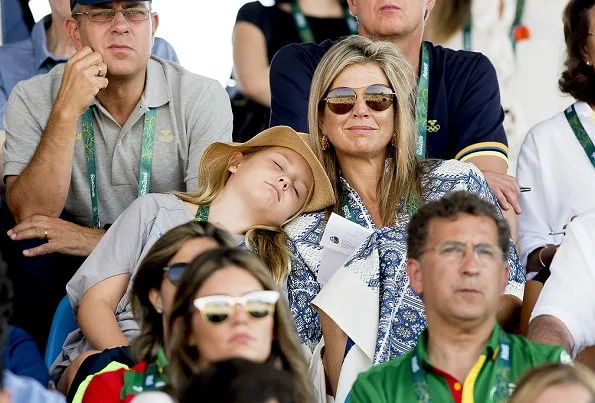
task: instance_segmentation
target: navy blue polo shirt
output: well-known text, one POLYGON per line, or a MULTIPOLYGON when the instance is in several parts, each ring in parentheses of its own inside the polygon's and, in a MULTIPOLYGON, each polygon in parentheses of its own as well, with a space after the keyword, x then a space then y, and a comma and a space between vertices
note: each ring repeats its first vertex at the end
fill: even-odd
MULTIPOLYGON (((428 43, 431 63, 429 89, 427 135, 427 158, 467 160, 472 157, 487 155, 497 156, 507 160, 508 150, 506 137, 503 127, 504 113, 501 106, 499 88, 495 70, 488 58, 479 53, 464 51, 457 51, 428 43)), ((271 107, 271 116, 270 125, 288 125, 297 131, 308 132, 307 114, 311 81, 315 70, 323 56, 334 43, 330 39, 318 44, 294 44, 283 47, 273 58, 270 69, 271 107)))

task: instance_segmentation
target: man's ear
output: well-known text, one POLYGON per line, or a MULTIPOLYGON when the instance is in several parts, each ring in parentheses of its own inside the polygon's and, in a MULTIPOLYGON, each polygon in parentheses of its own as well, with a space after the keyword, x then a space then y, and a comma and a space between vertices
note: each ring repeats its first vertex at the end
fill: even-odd
POLYGON ((64 25, 65 29, 73 44, 76 50, 78 51, 83 48, 82 42, 80 37, 80 33, 77 21, 72 17, 66 19, 64 25))
POLYGON ((350 12, 353 16, 357 17, 357 9, 356 0, 347 0, 347 2, 350 12))
POLYGON ((424 23, 426 22, 428 18, 430 13, 433 9, 435 7, 436 1, 437 0, 426 0, 426 9, 424 15, 424 23))
POLYGON ((163 313, 163 303, 160 292, 157 289, 153 288, 151 289, 150 289, 148 297, 155 310, 159 313, 163 313))
POLYGON ((423 282, 422 273, 421 262, 415 259, 409 258, 407 262, 407 271, 411 288, 420 296, 423 294, 423 282))
POLYGON ((158 28, 159 24, 159 17, 158 13, 154 12, 151 13, 152 27, 152 40, 154 40, 157 28, 158 28))
POLYGON ((238 167, 241 163, 241 158, 245 155, 241 152, 236 152, 231 155, 231 156, 228 162, 228 171, 232 174, 236 172, 238 167))

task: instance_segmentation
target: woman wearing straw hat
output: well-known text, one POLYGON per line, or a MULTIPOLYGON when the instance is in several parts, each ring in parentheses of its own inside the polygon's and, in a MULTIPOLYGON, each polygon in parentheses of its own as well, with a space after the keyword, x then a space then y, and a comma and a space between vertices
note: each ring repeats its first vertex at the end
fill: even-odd
MULTIPOLYGON (((327 264, 328 248, 321 247, 321 242, 333 235, 344 236, 348 231, 324 232, 331 227, 327 212, 304 214, 286 227, 292 252, 292 268, 287 281, 289 301, 301 342, 314 351, 310 368, 318 401, 324 401, 327 393, 336 396, 336 401, 344 401, 358 373, 407 351, 414 346, 417 336, 426 327, 422 301, 408 286, 406 267, 407 224, 418 206, 454 190, 469 191, 493 203, 501 215, 484 176, 473 165, 453 160, 417 160, 413 94, 416 88, 416 77, 410 65, 393 43, 375 42, 363 37, 354 36, 337 43, 325 55, 313 76, 309 104, 310 143, 329 176, 337 202, 329 210, 341 217, 333 217, 345 227, 356 224, 367 229, 360 247, 353 240, 351 251, 335 264, 327 264)), ((511 240, 509 291, 521 296, 524 276, 511 240)), ((520 306, 520 299, 507 295, 504 302, 520 306)))
MULTIPOLYGON (((71 333, 65 343, 62 353, 51 368, 52 375, 60 376, 65 367, 82 353, 123 345, 138 334, 138 326, 130 317, 130 307, 126 292, 139 262, 155 242, 168 230, 175 226, 193 219, 210 222, 226 229, 236 236, 238 244, 244 244, 265 262, 278 284, 283 282, 288 271, 289 256, 283 226, 302 212, 318 211, 334 203, 332 187, 321 165, 301 135, 288 127, 278 126, 264 131, 245 143, 213 143, 203 154, 199 168, 199 188, 196 193, 150 194, 137 199, 118 219, 67 285, 67 292, 81 328, 71 333)), ((77 370, 70 370, 69 376, 73 377, 77 370)), ((82 362, 82 358, 77 361, 76 368, 82 362)))

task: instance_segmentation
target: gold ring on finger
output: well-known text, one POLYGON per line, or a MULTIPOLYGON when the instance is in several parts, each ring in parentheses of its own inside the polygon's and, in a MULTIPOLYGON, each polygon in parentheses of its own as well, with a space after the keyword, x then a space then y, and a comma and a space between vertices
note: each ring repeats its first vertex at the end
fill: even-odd
POLYGON ((97 65, 98 71, 97 75, 100 76, 102 73, 102 69, 100 65, 98 63, 97 65))
POLYGON ((48 237, 48 233, 47 229, 45 229, 44 234, 44 238, 47 239, 48 237))

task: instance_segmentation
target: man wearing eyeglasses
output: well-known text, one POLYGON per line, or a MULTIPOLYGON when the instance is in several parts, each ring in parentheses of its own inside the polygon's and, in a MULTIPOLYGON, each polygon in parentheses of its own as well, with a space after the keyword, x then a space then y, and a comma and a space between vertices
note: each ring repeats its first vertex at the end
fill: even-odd
MULTIPOLYGON (((51 14, 44 17, 34 25, 30 37, 13 43, 6 43, 0 47, 0 176, 2 176, 3 168, 3 159, 2 150, 5 138, 3 119, 7 100, 14 86, 20 81, 28 79, 38 74, 46 73, 58 64, 66 62, 76 51, 64 27, 64 22, 71 14, 70 4, 69 0, 49 0, 51 14)), ((172 46, 164 39, 155 37, 152 53, 161 58, 178 62, 177 56, 172 46)), ((4 182, 0 180, 0 195, 4 195, 4 182)))
POLYGON ((5 178, 8 205, 18 224, 7 232, 15 248, 23 252, 16 263, 22 268, 15 273, 17 318, 25 318, 23 325, 43 344, 53 310, 64 293, 64 286, 79 265, 82 258, 89 254, 102 236, 105 230, 134 199, 149 192, 190 191, 197 189, 198 161, 205 148, 213 141, 231 141, 232 116, 228 96, 218 82, 190 73, 177 64, 150 57, 159 18, 151 9, 151 1, 71 0, 72 15, 65 20, 65 28, 77 51, 65 64, 57 66, 48 73, 20 83, 13 90, 6 108, 5 178), (37 303, 33 307, 31 295, 48 296, 41 314, 37 303))
POLYGON ((548 346, 531 342, 520 336, 506 334, 498 324, 496 315, 499 300, 504 291, 508 276, 507 254, 510 231, 505 221, 497 216, 492 205, 467 192, 454 192, 420 208, 410 221, 408 228, 408 274, 411 287, 423 299, 428 327, 419 337, 415 348, 408 353, 359 375, 348 398, 348 403, 371 402, 440 402, 449 401, 506 402, 519 377, 528 369, 546 362, 571 362, 570 356, 560 347, 548 346))

